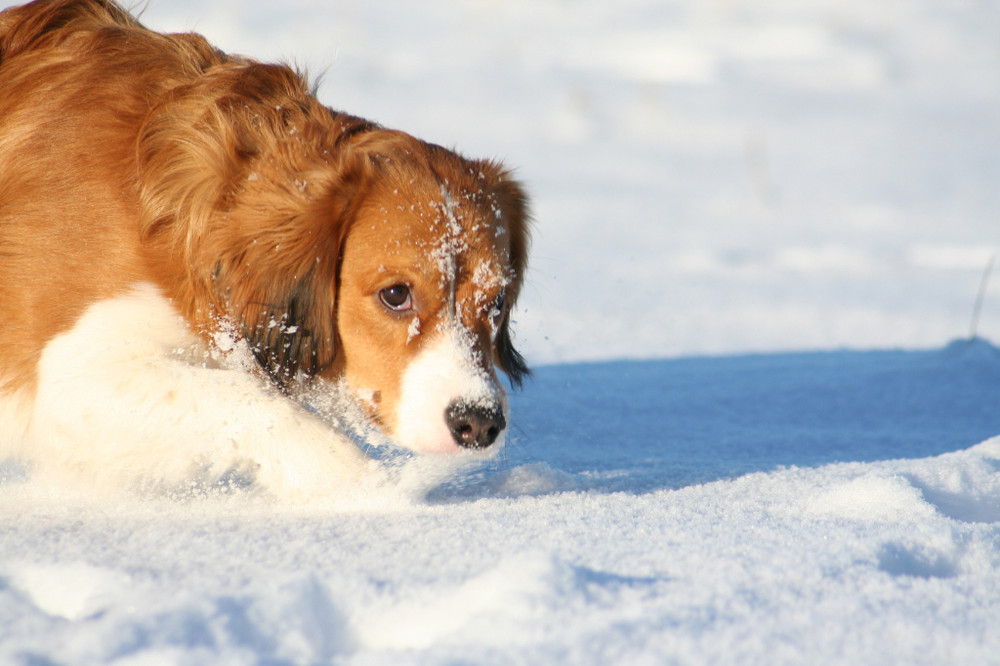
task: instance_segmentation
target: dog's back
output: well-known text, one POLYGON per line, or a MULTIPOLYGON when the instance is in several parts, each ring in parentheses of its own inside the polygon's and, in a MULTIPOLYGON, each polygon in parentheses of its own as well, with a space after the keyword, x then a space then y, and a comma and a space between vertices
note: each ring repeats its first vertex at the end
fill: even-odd
POLYGON ((31 383, 41 349, 50 336, 66 329, 98 295, 115 294, 116 288, 144 279, 136 228, 139 215, 136 175, 136 136, 153 100, 225 58, 197 35, 160 35, 147 30, 116 5, 99 0, 52 0, 10 9, 0 14, 0 258, 0 305, 0 392, 31 383), (103 253, 97 266, 92 264, 93 253, 78 250, 93 247, 119 248, 113 253, 103 253))

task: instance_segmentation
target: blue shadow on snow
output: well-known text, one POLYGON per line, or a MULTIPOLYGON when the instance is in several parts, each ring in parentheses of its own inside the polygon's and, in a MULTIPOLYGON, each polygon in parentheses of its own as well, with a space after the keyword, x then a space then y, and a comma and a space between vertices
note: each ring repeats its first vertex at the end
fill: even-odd
POLYGON ((538 367, 522 392, 513 394, 514 432, 502 468, 541 463, 570 475, 572 488, 606 491, 644 492, 706 482, 784 466, 814 466, 835 462, 927 457, 965 448, 1000 433, 1000 350, 983 340, 954 342, 942 349, 927 351, 841 351, 592 363, 538 367))

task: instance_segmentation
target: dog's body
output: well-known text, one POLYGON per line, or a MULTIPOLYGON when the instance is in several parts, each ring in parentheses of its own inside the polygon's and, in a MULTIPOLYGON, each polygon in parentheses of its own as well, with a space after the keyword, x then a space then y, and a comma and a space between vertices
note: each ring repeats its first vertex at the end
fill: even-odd
POLYGON ((320 105, 293 70, 221 54, 196 35, 163 35, 148 31, 110 0, 41 0, 0 13, 0 457, 21 456, 40 470, 133 485, 172 483, 199 473, 211 480, 245 470, 275 494, 315 493, 359 472, 367 463, 354 446, 301 403, 340 390, 359 397, 367 416, 400 444, 416 450, 445 452, 501 446, 508 408, 494 365, 518 382, 527 369, 509 340, 509 317, 525 268, 528 238, 524 195, 498 164, 470 159, 320 105))

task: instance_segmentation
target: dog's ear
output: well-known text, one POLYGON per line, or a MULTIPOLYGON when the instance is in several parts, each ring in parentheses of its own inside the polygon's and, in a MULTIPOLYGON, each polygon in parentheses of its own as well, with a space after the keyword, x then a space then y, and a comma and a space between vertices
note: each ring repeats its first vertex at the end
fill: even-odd
MULTIPOLYGON (((329 173, 315 175, 316 198, 307 202, 300 214, 283 219, 265 219, 230 271, 231 280, 218 283, 215 288, 225 291, 229 310, 240 322, 246 339, 257 360, 279 387, 285 388, 301 373, 306 377, 314 376, 333 364, 337 349, 336 303, 342 247, 354 217, 355 205, 367 180, 370 166, 366 156, 345 147, 336 167, 329 173)), ((238 205, 232 211, 239 217, 243 207, 238 205)), ((252 195, 246 198, 251 206, 256 198, 252 195)))
POLYGON ((507 298, 508 306, 498 331, 496 340, 497 364, 508 376, 513 385, 520 387, 524 378, 531 373, 523 357, 513 345, 510 316, 522 288, 530 243, 530 219, 527 198, 521 185, 512 178, 509 171, 501 170, 496 177, 495 193, 501 222, 505 224, 509 235, 511 268, 513 274, 511 283, 507 289, 507 298))
POLYGON ((286 388, 301 375, 312 377, 333 363, 337 347, 335 302, 341 249, 353 216, 353 208, 369 169, 367 157, 351 148, 352 137, 374 127, 360 119, 335 115, 313 99, 301 78, 285 67, 253 64, 210 70, 153 112, 140 134, 139 150, 141 183, 144 206, 143 237, 148 247, 164 261, 179 262, 189 270, 182 284, 173 285, 170 295, 184 304, 201 304, 201 312, 188 305, 188 315, 209 331, 219 328, 221 318, 245 338, 260 365, 279 387, 286 388))

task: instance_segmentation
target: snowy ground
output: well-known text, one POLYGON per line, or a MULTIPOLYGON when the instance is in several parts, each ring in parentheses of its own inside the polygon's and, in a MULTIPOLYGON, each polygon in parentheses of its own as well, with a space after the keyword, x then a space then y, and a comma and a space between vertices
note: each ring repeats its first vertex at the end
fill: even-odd
POLYGON ((992 664, 1000 647, 1000 438, 971 446, 997 431, 1000 396, 1000 351, 984 343, 961 343, 929 352, 810 353, 541 367, 534 382, 515 401, 520 433, 501 461, 427 488, 386 488, 363 499, 374 508, 278 507, 243 497, 188 501, 62 502, 14 480, 0 486, 0 663, 41 664, 573 663, 578 664, 992 664))
MULTIPOLYGON (((67 500, 42 493, 10 464, 0 485, 0 663, 49 664, 749 663, 990 664, 1000 650, 1000 438, 1000 351, 984 342, 946 344, 966 333, 982 271, 1000 244, 997 219, 1000 201, 1000 3, 980 0, 613 2, 546 0, 488 2, 154 2, 143 19, 158 30, 201 30, 224 48, 270 59, 284 56, 325 75, 320 96, 328 103, 476 155, 497 155, 516 165, 534 195, 537 222, 533 269, 519 318, 520 340, 537 374, 513 402, 516 437, 500 460, 484 468, 448 474, 419 459, 401 469, 399 484, 360 499, 369 506, 281 507, 239 496, 207 500, 67 500), (805 351, 840 347, 925 349, 929 351, 805 351)), ((1000 339, 1000 289, 986 298, 979 331, 1000 339)))

